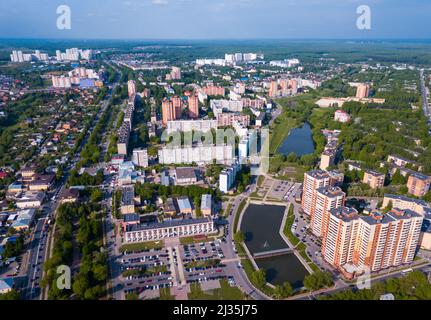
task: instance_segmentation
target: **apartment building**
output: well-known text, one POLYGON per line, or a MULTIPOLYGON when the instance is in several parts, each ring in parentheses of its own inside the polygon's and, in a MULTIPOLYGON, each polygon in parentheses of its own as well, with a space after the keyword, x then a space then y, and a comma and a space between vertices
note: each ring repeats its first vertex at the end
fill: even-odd
POLYGON ((384 186, 385 178, 385 174, 376 171, 370 170, 366 170, 364 173, 363 182, 362 180, 363 183, 368 185, 373 189, 381 188, 384 186))
POLYGON ((344 205, 346 194, 338 187, 327 186, 317 189, 314 197, 314 201, 312 204, 312 209, 310 215, 310 225, 311 231, 315 236, 319 237, 323 237, 326 231, 328 224, 329 218, 329 214, 330 210, 335 209, 344 205))
POLYGON ((353 260, 354 246, 359 224, 359 216, 357 211, 353 208, 342 206, 329 210, 328 227, 323 237, 322 246, 322 255, 325 261, 337 268, 338 268, 353 260))
POLYGON ((423 216, 431 212, 431 208, 429 204, 425 201, 404 196, 400 195, 385 194, 381 209, 386 208, 391 204, 393 208, 397 208, 403 210, 410 210, 415 212, 423 216))
POLYGON ((323 187, 340 185, 343 181, 344 175, 336 171, 329 172, 321 170, 312 170, 304 174, 303 188, 301 205, 302 209, 306 214, 310 215, 312 211, 314 211, 315 200, 316 194, 316 190, 323 187))
POLYGON ((195 131, 204 133, 209 132, 213 129, 217 129, 218 125, 217 120, 178 120, 174 121, 167 121, 166 133, 170 134, 174 132, 190 132, 195 131))
POLYGON ((189 114, 190 118, 194 119, 199 117, 199 100, 197 95, 192 95, 194 96, 189 96, 188 99, 189 114))
POLYGON ((418 245, 423 219, 419 214, 409 210, 393 209, 386 214, 376 211, 367 216, 360 216, 343 208, 331 211, 327 232, 323 240, 322 255, 327 262, 341 271, 345 277, 350 279, 366 271, 375 272, 391 267, 395 267, 412 262, 418 245))
POLYGON ((158 151, 159 164, 173 164, 192 163, 194 162, 199 165, 204 164, 211 164, 215 159, 216 163, 229 165, 233 162, 234 156, 234 151, 233 146, 229 144, 221 145, 205 145, 199 145, 176 147, 164 147, 158 151))
POLYGON ((250 125, 250 117, 249 115, 245 115, 238 113, 219 113, 221 114, 217 114, 217 122, 218 126, 222 127, 229 126, 233 126, 234 123, 237 122, 247 127, 250 125))
POLYGON ((407 184, 408 190, 409 193, 415 196, 419 197, 423 197, 429 190, 430 189, 431 177, 415 172, 409 176, 407 184))
POLYGON ((148 167, 148 154, 147 149, 143 148, 137 148, 133 150, 133 152, 132 161, 135 166, 144 168, 148 167))

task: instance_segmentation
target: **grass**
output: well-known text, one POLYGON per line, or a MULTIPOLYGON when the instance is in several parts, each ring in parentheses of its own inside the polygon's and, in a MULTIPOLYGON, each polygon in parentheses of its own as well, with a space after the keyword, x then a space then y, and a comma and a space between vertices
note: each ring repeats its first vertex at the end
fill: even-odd
POLYGON ((226 209, 223 214, 223 216, 227 217, 229 214, 232 208, 232 204, 230 203, 229 203, 226 209))
POLYGON ((206 237, 204 237, 196 239, 195 240, 194 236, 189 236, 191 237, 184 237, 180 238, 180 241, 181 245, 189 245, 191 244, 204 242, 208 241, 208 238, 206 237))
POLYGON ((170 290, 170 288, 163 288, 159 289, 159 291, 160 296, 159 299, 162 300, 175 300, 175 297, 171 295, 170 290))
POLYGON ((149 242, 137 243, 129 244, 125 244, 120 247, 120 252, 126 252, 124 251, 131 252, 140 252, 149 250, 154 249, 162 249, 164 245, 162 241, 154 242, 155 241, 151 241, 149 242))
POLYGON ((244 201, 243 199, 239 205, 234 221, 233 229, 236 233, 236 231, 238 227, 239 220, 241 213, 246 205, 247 204, 247 200, 245 198, 244 201))
POLYGON ((265 179, 265 177, 263 176, 259 176, 257 180, 257 186, 260 187, 261 187, 265 179))
POLYGON ((188 295, 189 300, 244 300, 244 295, 239 288, 230 286, 227 280, 220 280, 220 288, 215 289, 206 291, 202 291, 200 284, 194 283, 190 286, 191 291, 188 295))
POLYGON ((296 120, 290 117, 284 112, 274 121, 274 123, 271 128, 270 146, 269 149, 270 154, 276 153, 278 149, 283 142, 283 141, 288 135, 292 129, 299 125, 296 120))
POLYGON ((205 267, 203 268, 211 267, 215 267, 219 266, 221 262, 220 259, 210 259, 212 260, 197 261, 193 261, 189 262, 184 265, 184 268, 194 268, 199 267, 197 268, 205 267))

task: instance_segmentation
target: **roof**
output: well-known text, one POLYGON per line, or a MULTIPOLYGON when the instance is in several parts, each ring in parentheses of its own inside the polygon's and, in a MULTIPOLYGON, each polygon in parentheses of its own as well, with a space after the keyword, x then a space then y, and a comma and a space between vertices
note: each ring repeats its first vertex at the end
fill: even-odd
POLYGON ((190 201, 189 201, 188 197, 179 197, 181 198, 177 198, 178 208, 179 206, 180 211, 186 210, 190 210, 192 209, 190 201))
POLYGON ((184 219, 166 220, 160 223, 153 223, 146 225, 130 225, 126 227, 127 232, 128 231, 137 231, 146 230, 157 229, 182 226, 193 224, 198 224, 212 222, 212 218, 201 218, 199 219, 184 219))
POLYGON ((124 222, 134 222, 138 221, 139 223, 140 219, 140 218, 139 214, 127 214, 123 215, 123 218, 124 222))
POLYGON ((195 168, 189 167, 178 167, 180 168, 176 168, 176 178, 179 179, 194 179, 198 178, 196 176, 195 168))
POLYGON ((429 206, 428 203, 423 200, 411 198, 402 195, 386 194, 384 196, 385 198, 396 199, 403 201, 415 203, 422 206, 427 207, 429 206))
POLYGON ((0 291, 8 290, 12 289, 12 286, 7 283, 4 279, 0 279, 0 291))
POLYGON ((212 205, 212 198, 210 194, 203 194, 201 198, 201 209, 211 209, 212 205))

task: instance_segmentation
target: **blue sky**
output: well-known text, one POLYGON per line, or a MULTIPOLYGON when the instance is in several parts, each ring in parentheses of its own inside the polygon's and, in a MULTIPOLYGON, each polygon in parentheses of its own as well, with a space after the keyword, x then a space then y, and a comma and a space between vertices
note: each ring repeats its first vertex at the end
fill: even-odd
POLYGON ((238 39, 271 38, 399 38, 405 39, 418 38, 431 38, 431 0, 0 0, 0 38, 81 38, 142 39, 238 39), (372 30, 361 30, 356 29, 356 7, 366 4, 370 6, 372 15, 372 30), (57 16, 56 8, 63 4, 70 6, 72 13, 72 30, 57 30, 56 25, 57 16))

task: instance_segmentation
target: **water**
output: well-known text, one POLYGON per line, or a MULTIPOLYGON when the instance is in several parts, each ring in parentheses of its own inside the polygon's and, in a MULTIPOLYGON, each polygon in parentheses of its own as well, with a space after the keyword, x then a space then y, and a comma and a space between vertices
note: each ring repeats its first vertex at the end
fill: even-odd
POLYGON ((314 142, 312 136, 312 131, 310 126, 308 123, 304 123, 301 127, 298 127, 292 130, 288 136, 285 139, 279 148, 278 152, 285 155, 288 155, 293 152, 299 157, 304 156, 302 155, 310 154, 314 153, 315 149, 314 142))
MULTIPOLYGON (((252 255, 258 253, 288 248, 286 243, 279 233, 285 210, 285 206, 258 205, 250 204, 246 210, 241 223, 241 230, 245 235, 245 243, 252 255)), ((274 285, 282 284, 287 281, 295 288, 302 287, 304 277, 309 273, 296 256, 292 253, 288 253, 268 258, 255 259, 257 266, 266 270, 266 280, 270 283, 274 285)))

